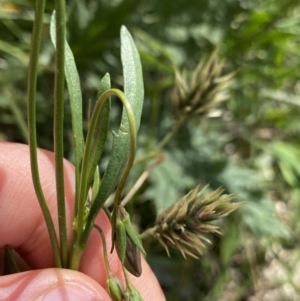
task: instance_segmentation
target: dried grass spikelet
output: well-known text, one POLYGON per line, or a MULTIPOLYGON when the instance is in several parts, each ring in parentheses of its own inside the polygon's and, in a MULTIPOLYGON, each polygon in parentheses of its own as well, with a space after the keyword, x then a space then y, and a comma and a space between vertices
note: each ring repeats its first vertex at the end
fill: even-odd
POLYGON ((207 187, 207 185, 201 189, 199 185, 185 196, 158 215, 155 227, 154 235, 164 247, 169 256, 169 246, 179 249, 185 259, 187 254, 188 255, 195 258, 199 258, 206 246, 207 243, 211 243, 207 236, 208 233, 217 233, 221 234, 219 226, 209 223, 213 221, 226 216, 233 211, 240 207, 242 203, 231 203, 232 195, 222 195, 223 190, 220 188, 207 194, 204 193, 207 187))
POLYGON ((224 63, 224 60, 220 60, 217 55, 218 49, 216 49, 212 54, 207 62, 202 59, 196 68, 192 73, 190 77, 187 72, 180 73, 176 67, 175 70, 175 86, 172 99, 176 117, 182 117, 183 115, 189 117, 195 117, 201 115, 209 115, 216 107, 219 103, 224 101, 229 98, 228 88, 230 87, 235 72, 221 76, 224 63))

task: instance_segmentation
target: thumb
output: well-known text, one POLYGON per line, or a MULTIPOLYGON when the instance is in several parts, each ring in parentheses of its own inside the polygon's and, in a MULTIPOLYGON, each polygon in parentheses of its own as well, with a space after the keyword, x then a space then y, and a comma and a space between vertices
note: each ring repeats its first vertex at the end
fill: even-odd
POLYGON ((82 273, 76 271, 52 268, 52 269, 37 270, 0 277, 0 301, 23 301, 25 300, 38 301, 112 301, 102 286, 99 285, 96 281, 82 273))

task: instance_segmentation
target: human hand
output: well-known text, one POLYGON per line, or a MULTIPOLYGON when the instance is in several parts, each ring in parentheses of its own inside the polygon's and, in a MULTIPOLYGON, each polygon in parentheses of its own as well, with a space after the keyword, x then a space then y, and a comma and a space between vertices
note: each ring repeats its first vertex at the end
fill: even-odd
MULTIPOLYGON (((0 142, 0 249, 7 245, 18 252, 27 263, 31 266, 33 270, 25 272, 0 277, 0 300, 15 301, 38 301, 75 301, 79 300, 90 301, 112 301, 105 290, 106 276, 104 265, 102 242, 99 234, 94 229, 89 239, 80 267, 80 272, 70 270, 53 268, 54 261, 47 229, 32 183, 28 146, 14 143, 0 142)), ((43 189, 57 230, 57 217, 54 166, 54 158, 53 153, 43 150, 38 150, 39 170, 43 189)), ((131 277, 133 285, 138 289, 145 301, 161 301, 165 300, 156 278, 144 259, 142 263, 143 273, 139 278, 131 277)), ((71 241, 75 184, 74 179, 74 166, 65 160, 65 181, 66 205, 69 245, 71 241)), ((111 229, 108 217, 101 211, 95 222, 102 228, 106 238, 109 251, 111 243, 111 229)), ((116 253, 109 255, 109 260, 112 271, 118 278, 123 279, 121 265, 116 253)), ((3 275, 3 260, 0 260, 0 275, 3 275)))

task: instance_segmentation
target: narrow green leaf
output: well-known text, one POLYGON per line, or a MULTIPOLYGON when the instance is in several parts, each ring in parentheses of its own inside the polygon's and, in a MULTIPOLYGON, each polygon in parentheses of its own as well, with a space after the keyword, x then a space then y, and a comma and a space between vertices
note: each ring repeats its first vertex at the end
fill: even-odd
POLYGON ((128 155, 129 149, 129 144, 128 137, 129 139, 129 134, 119 131, 117 135, 114 131, 113 134, 112 154, 110 159, 106 170, 103 176, 98 194, 96 197, 93 205, 90 212, 92 217, 93 216, 97 215, 102 206, 113 190, 116 186, 119 179, 126 164, 126 159, 128 155))
POLYGON ((122 263, 124 263, 126 251, 126 231, 123 222, 119 219, 117 219, 116 222, 116 245, 118 256, 122 263))
MULTIPOLYGON (((123 110, 121 124, 118 133, 113 132, 113 141, 111 157, 101 183, 100 188, 90 211, 88 225, 85 231, 86 233, 92 229, 93 220, 117 184, 124 170, 129 155, 130 145, 130 137, 129 122, 125 110, 123 110)), ((123 68, 124 86, 124 92, 130 103, 134 113, 136 127, 136 131, 139 129, 141 114, 143 105, 144 91, 142 69, 139 54, 132 38, 126 27, 122 26, 121 31, 121 56, 123 68)), ((87 235, 84 236, 86 239, 87 235)))
MULTIPOLYGON (((83 128, 82 121, 82 96, 80 84, 80 81, 73 54, 66 40, 65 47, 65 73, 69 95, 70 104, 72 120, 72 126, 74 143, 75 163, 76 183, 76 187, 79 187, 80 175, 80 167, 83 155, 84 141, 83 133, 82 128, 83 128)), ((50 27, 50 33, 52 42, 55 48, 56 47, 55 42, 56 38, 55 21, 55 10, 52 15, 50 27)), ((77 203, 77 197, 76 199, 76 205, 77 203)), ((77 211, 77 204, 76 209, 77 211)))
MULTIPOLYGON (((137 131, 139 127, 143 103, 144 91, 142 69, 139 54, 132 38, 125 26, 122 26, 121 31, 121 56, 123 68, 124 86, 124 92, 130 103, 133 109, 136 123, 137 131)), ((125 110, 123 110, 121 125, 118 133, 113 133, 113 144, 111 157, 103 178, 97 199, 97 203, 102 206, 115 187, 123 171, 128 157, 130 141, 129 130, 129 122, 125 110)), ((99 209, 97 208, 93 208, 93 212, 99 209)))
MULTIPOLYGON (((139 54, 136 47, 131 35, 125 26, 121 26, 121 58, 123 67, 124 87, 124 92, 126 96, 129 100, 133 109, 135 117, 137 132, 140 124, 141 115, 143 106, 144 90, 142 68, 139 54)), ((128 120, 124 111, 122 117, 122 122, 125 128, 128 129, 128 120)))
MULTIPOLYGON (((93 180, 96 167, 99 162, 104 146, 109 128, 109 118, 110 114, 111 102, 110 97, 103 105, 101 109, 100 113, 97 119, 97 123, 93 137, 91 152, 89 156, 90 157, 89 162, 89 169, 88 173, 87 190, 91 185, 93 180)), ((100 95, 111 87, 110 78, 108 72, 103 78, 100 83, 99 94, 100 95)))

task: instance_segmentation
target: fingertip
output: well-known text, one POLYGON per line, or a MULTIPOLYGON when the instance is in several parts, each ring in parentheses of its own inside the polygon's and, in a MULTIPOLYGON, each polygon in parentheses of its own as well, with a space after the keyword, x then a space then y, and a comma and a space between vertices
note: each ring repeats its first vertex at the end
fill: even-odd
POLYGON ((152 300, 161 301, 166 301, 165 297, 156 277, 148 264, 144 258, 142 258, 142 275, 139 277, 135 277, 131 275, 131 280, 136 289, 138 289, 142 296, 144 301, 154 301, 152 300))
POLYGON ((13 300, 17 301, 21 300, 44 301, 78 301, 84 300, 87 301, 112 301, 102 286, 89 277, 81 273, 74 271, 59 269, 47 269, 45 270, 38 270, 2 277, 0 281, 0 292, 1 300, 13 300))

